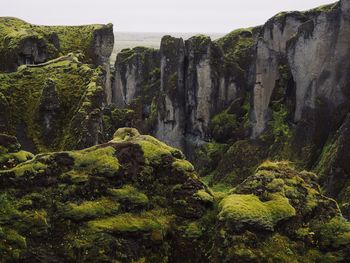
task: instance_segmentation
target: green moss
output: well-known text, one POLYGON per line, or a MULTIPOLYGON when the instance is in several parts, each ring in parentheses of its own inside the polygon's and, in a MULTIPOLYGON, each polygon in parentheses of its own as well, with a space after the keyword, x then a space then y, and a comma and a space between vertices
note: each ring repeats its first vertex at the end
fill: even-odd
POLYGON ((69 203, 65 205, 62 209, 62 213, 64 218, 68 218, 76 221, 80 221, 84 220, 93 219, 108 215, 112 215, 118 212, 119 208, 119 204, 111 199, 105 198, 95 200, 82 202, 81 204, 69 203))
POLYGON ((203 190, 199 190, 194 194, 195 198, 196 198, 202 201, 209 203, 213 203, 214 201, 214 200, 213 196, 208 193, 207 191, 203 190))
POLYGON ((214 139, 219 142, 226 142, 231 138, 233 134, 239 126, 239 123, 237 122, 237 118, 235 114, 231 114, 226 111, 223 111, 223 112, 216 115, 212 118, 210 126, 211 132, 214 139))
POLYGON ((321 241, 320 245, 324 248, 329 248, 338 249, 342 247, 347 248, 350 244, 350 223, 341 217, 335 217, 325 224, 321 224, 314 229, 318 236, 321 241))
POLYGON ((75 151, 70 153, 70 156, 74 158, 75 162, 74 167, 77 171, 82 170, 86 173, 94 174, 97 173, 107 176, 113 176, 119 171, 120 165, 117 158, 114 156, 115 150, 113 147, 97 148, 93 147, 82 151, 75 151))
POLYGON ((35 161, 37 160, 35 158, 27 162, 20 164, 12 169, 11 170, 15 172, 16 176, 20 177, 26 174, 31 174, 35 175, 39 173, 44 173, 44 172, 47 167, 47 165, 39 161, 35 161))
POLYGON ((185 160, 179 159, 180 160, 176 160, 172 163, 172 167, 176 170, 190 172, 194 172, 194 168, 192 164, 189 162, 185 160))
POLYGON ((117 142, 124 141, 126 141, 135 137, 140 136, 140 134, 136 129, 132 128, 120 128, 115 132, 113 136, 113 140, 117 142))
POLYGON ((27 246, 25 237, 24 237, 19 234, 14 230, 0 227, 0 259, 6 260, 10 261, 14 259, 19 259, 24 250, 27 246))
POLYGON ((133 204, 140 204, 144 205, 149 203, 149 201, 148 197, 137 189, 130 185, 126 185, 119 189, 108 189, 108 193, 114 198, 119 201, 127 201, 133 204))
POLYGON ((74 62, 75 56, 71 55, 60 58, 62 61, 55 60, 36 67, 28 67, 24 68, 20 71, 8 74, 0 74, 0 92, 6 96, 11 112, 8 113, 9 125, 7 128, 11 134, 15 134, 17 125, 23 125, 26 134, 40 152, 51 150, 73 149, 80 137, 68 130, 75 115, 79 113, 79 105, 85 98, 91 102, 94 101, 91 94, 96 94, 96 90, 92 93, 88 90, 92 88, 87 83, 99 81, 100 77, 100 69, 92 70, 88 72, 82 73, 79 67, 90 67, 79 62, 74 62), (51 138, 43 137, 44 128, 39 117, 39 108, 42 91, 48 80, 52 81, 58 94, 59 108, 59 112, 55 117, 51 125, 55 128, 51 138), (71 140, 71 145, 64 145, 64 141, 71 140), (47 139, 51 143, 44 143, 47 139))
POLYGON ((97 231, 105 231, 113 233, 124 232, 143 232, 162 231, 166 231, 168 227, 168 219, 157 211, 153 211, 151 212, 146 212, 142 214, 138 215, 129 214, 129 213, 119 215, 112 217, 90 221, 88 224, 89 227, 97 231))
POLYGON ((272 132, 276 141, 279 141, 283 139, 288 139, 291 135, 290 128, 286 120, 289 115, 288 111, 285 106, 284 107, 281 103, 280 106, 278 110, 277 111, 273 111, 272 116, 272 132))
POLYGON ((136 141, 137 144, 141 146, 142 150, 147 161, 153 162, 156 163, 160 163, 161 161, 162 156, 167 155, 172 155, 172 153, 176 152, 176 150, 165 144, 150 136, 146 135, 142 136, 141 140, 136 141))
POLYGON ((333 4, 328 4, 322 5, 316 8, 308 10, 309 11, 304 12, 304 14, 315 14, 331 12, 331 11, 335 10, 335 9, 338 5, 338 3, 331 3, 333 4))
POLYGON ((280 221, 290 218, 296 215, 296 211, 289 203, 288 199, 279 195, 271 195, 269 201, 263 202, 255 195, 240 195, 234 194, 226 197, 220 202, 220 208, 219 219, 227 222, 236 228, 240 228, 246 225, 260 229, 273 230, 275 225, 280 221))
POLYGON ((193 222, 189 224, 188 225, 185 231, 185 236, 189 238, 198 238, 202 236, 203 235, 203 231, 202 228, 198 222, 193 222))
POLYGON ((17 49, 22 40, 29 39, 38 39, 43 41, 47 46, 49 57, 53 58, 59 54, 64 54, 81 51, 89 55, 89 50, 92 43, 95 31, 104 27, 101 25, 73 26, 38 26, 27 23, 19 19, 8 17, 2 17, 0 20, 0 52, 4 52, 7 50, 17 49), (52 34, 56 34, 59 40, 59 47, 54 45, 52 41, 52 34))
POLYGON ((251 61, 250 51, 254 44, 254 41, 252 33, 254 28, 248 28, 244 29, 239 29, 232 32, 215 41, 223 48, 225 55, 225 67, 228 72, 235 72, 237 77, 237 81, 242 82, 246 76, 246 70, 248 70, 249 65, 251 61))
POLYGON ((33 154, 25 151, 17 151, 19 152, 9 153, 0 153, 0 164, 1 168, 0 169, 7 169, 12 167, 20 163, 21 163, 25 162, 33 158, 33 154))

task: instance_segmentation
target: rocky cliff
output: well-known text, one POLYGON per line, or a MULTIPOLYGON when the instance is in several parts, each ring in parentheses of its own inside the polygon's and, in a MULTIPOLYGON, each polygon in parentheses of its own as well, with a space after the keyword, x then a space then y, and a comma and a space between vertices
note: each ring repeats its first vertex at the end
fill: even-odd
POLYGON ((26 150, 37 151, 82 148, 96 144, 102 140, 102 111, 110 97, 109 57, 112 51, 114 39, 112 25, 95 25, 71 27, 55 26, 51 27, 31 25, 21 20, 13 18, 0 18, 0 76, 0 90, 1 98, 0 107, 2 111, 0 119, 0 131, 16 135, 26 150))
MULTIPOLYGON (((349 41, 347 36, 349 31, 349 3, 345 0, 337 3, 302 12, 283 12, 270 19, 263 26, 237 30, 214 42, 205 36, 195 36, 185 41, 165 36, 161 42, 159 67, 161 82, 156 95, 157 123, 147 131, 168 143, 181 149, 205 172, 214 174, 215 181, 240 182, 246 178, 262 160, 269 158, 278 160, 291 159, 301 168, 313 169, 321 172, 324 176, 322 183, 328 193, 334 197, 348 196, 347 184, 348 176, 346 167, 333 159, 339 159, 342 151, 334 142, 345 141, 345 122, 349 109, 348 87, 349 83, 348 73, 349 41), (337 186, 333 177, 342 178, 342 184, 337 186), (332 161, 325 158, 332 155, 332 161)), ((347 197, 343 201, 348 208, 347 197)), ((143 66, 137 65, 142 72, 143 66)), ((117 82, 121 76, 116 75, 117 82)))
POLYGON ((261 26, 236 30, 215 41, 204 35, 198 35, 186 40, 164 35, 159 50, 140 47, 122 50, 117 57, 114 69, 109 69, 108 60, 113 44, 112 25, 96 25, 76 27, 48 27, 31 25, 15 18, 0 18, 0 262, 300 262, 347 262, 350 257, 350 172, 349 162, 350 128, 349 103, 350 1, 342 0, 336 3, 304 12, 279 13, 261 26))

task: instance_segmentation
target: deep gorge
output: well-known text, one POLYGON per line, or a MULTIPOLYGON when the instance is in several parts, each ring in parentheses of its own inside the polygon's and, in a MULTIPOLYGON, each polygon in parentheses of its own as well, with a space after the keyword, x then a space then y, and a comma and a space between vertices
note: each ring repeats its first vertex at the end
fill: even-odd
POLYGON ((117 54, 115 65, 111 67, 109 61, 114 45, 113 25, 63 26, 36 26, 16 18, 0 17, 0 262, 348 262, 350 257, 350 199, 349 134, 350 42, 350 1, 342 0, 333 4, 302 12, 282 12, 268 20, 264 25, 236 30, 214 41, 204 35, 197 35, 185 40, 167 35, 162 38, 159 49, 140 47, 125 49, 117 54))

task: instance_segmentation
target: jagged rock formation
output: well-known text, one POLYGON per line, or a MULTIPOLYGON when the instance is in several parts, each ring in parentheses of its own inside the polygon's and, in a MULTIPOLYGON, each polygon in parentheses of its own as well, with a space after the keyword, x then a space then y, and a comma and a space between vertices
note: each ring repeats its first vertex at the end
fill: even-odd
POLYGON ((33 154, 30 154, 32 153, 21 150, 21 145, 20 145, 15 137, 4 134, 0 134, 0 170, 6 170, 12 168, 21 163, 29 160, 33 158, 33 154))
POLYGON ((9 17, 3 17, 0 21, 0 57, 2 62, 0 65, 0 71, 14 71, 21 65, 42 63, 46 61, 71 52, 82 52, 86 57, 84 62, 88 62, 97 65, 102 65, 108 61, 112 51, 114 42, 113 29, 112 24, 106 25, 72 26, 38 26, 30 24, 18 19, 9 17))
POLYGON ((0 108, 2 112, 0 119, 0 132, 5 132, 17 136, 26 149, 38 151, 83 148, 96 144, 102 140, 103 136, 102 111, 106 104, 111 101, 109 58, 113 48, 114 39, 112 25, 95 25, 71 27, 49 26, 36 26, 14 18, 0 18, 0 73, 0 83, 1 89, 0 108))
POLYGON ((349 110, 348 86, 349 56, 349 4, 347 0, 304 12, 281 13, 272 18, 263 26, 235 31, 220 39, 213 41, 204 36, 195 36, 182 44, 182 40, 165 36, 161 44, 161 54, 172 54, 168 56, 162 55, 160 73, 162 82, 159 87, 159 94, 156 105, 158 118, 157 124, 147 131, 168 143, 182 149, 205 174, 212 173, 214 180, 236 185, 250 175, 261 161, 267 158, 293 160, 300 167, 317 170, 329 177, 321 182, 331 196, 340 198, 347 208, 349 203, 348 199, 339 196, 347 196, 348 178, 347 169, 337 161, 324 161, 325 156, 337 156, 342 150, 331 144, 345 139, 345 120, 349 110), (336 187, 330 186, 333 176, 343 178, 343 186, 336 187), (172 73, 174 81, 169 86, 167 82, 172 73), (168 41, 181 44, 168 45, 168 41), (175 79, 175 72, 180 77, 175 79))
POLYGON ((82 63, 73 54, 61 60, 56 60, 41 66, 31 67, 23 66, 16 72, 9 74, 0 74, 1 92, 6 99, 3 103, 5 109, 3 117, 6 125, 2 125, 1 131, 18 136, 25 135, 21 143, 25 144, 29 141, 34 144, 37 150, 83 148, 97 143, 99 134, 102 130, 93 123, 101 123, 102 109, 105 101, 103 79, 103 73, 100 68, 94 69, 88 65, 82 63), (94 120, 97 115, 98 121, 94 120))
MULTIPOLYGON (((153 262, 257 262, 273 260, 279 262, 301 261, 306 262, 317 262, 324 260, 331 262, 345 262, 350 255, 350 223, 344 220, 335 201, 320 194, 315 174, 295 171, 286 163, 264 162, 255 173, 228 193, 213 192, 198 178, 192 165, 185 160, 181 152, 162 143, 151 136, 141 135, 136 129, 125 128, 117 130, 112 141, 79 151, 58 152, 29 156, 31 160, 0 170, 0 260, 5 262, 22 261, 56 262, 66 261, 111 262, 115 261, 126 262, 136 261, 153 262)), ((18 151, 19 147, 14 138, 0 135, 1 146, 9 152, 18 151)), ((8 154, 2 151, 0 155, 1 160, 8 154)))
POLYGON ((350 224, 343 217, 350 218, 349 117, 349 92, 350 0, 342 1, 305 12, 280 13, 259 27, 236 30, 215 42, 202 34, 186 40, 164 36, 159 50, 140 47, 121 51, 117 58, 113 75, 107 61, 113 46, 112 26, 52 27, 35 26, 13 18, 0 18, 0 132, 18 136, 0 134, 0 261, 9 262, 37 261, 42 262, 80 261, 101 262, 347 262, 350 256, 350 224), (126 126, 136 127, 145 134, 151 134, 175 147, 182 149, 194 163, 202 179, 180 151, 170 147, 148 135, 142 135, 132 128, 115 129, 126 126), (18 141, 28 150, 41 152, 37 156, 22 150, 18 141))
POLYGON ((147 96, 152 96, 149 89, 152 89, 152 82, 154 82, 154 76, 159 69, 159 63, 160 63, 158 51, 156 50, 140 47, 135 47, 137 48, 123 50, 118 55, 115 65, 115 81, 112 92, 114 96, 112 100, 115 105, 122 108, 129 104, 138 97, 143 98, 147 96))
POLYGON ((158 138, 179 148, 184 149, 185 144, 184 139, 184 130, 188 122, 186 118, 185 103, 185 82, 184 78, 185 48, 183 40, 180 38, 174 38, 170 36, 166 36, 162 38, 160 51, 161 61, 160 72, 161 70, 161 79, 160 94, 158 104, 158 116, 156 132, 157 138, 158 138))

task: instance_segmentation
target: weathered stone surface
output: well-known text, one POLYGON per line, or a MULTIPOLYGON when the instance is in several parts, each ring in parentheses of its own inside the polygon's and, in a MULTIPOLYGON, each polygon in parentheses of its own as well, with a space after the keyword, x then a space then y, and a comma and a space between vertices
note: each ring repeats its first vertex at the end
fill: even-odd
POLYGON ((169 36, 163 36, 161 43, 160 54, 161 62, 160 67, 161 77, 161 81, 159 101, 156 137, 175 147, 182 149, 185 149, 185 127, 189 121, 186 117, 185 77, 184 73, 185 63, 185 48, 183 40, 180 38, 176 38, 169 36))
POLYGON ((255 138, 261 134, 267 127, 267 123, 271 117, 271 113, 269 107, 273 90, 275 89, 277 82, 281 77, 279 67, 285 63, 287 41, 296 34, 300 25, 305 21, 305 17, 298 13, 289 13, 283 15, 274 17, 267 22, 262 29, 260 37, 257 41, 256 48, 255 82, 253 94, 254 98, 253 103, 253 126, 252 137, 255 138))
POLYGON ((147 86, 151 84, 152 72, 158 69, 160 64, 159 55, 159 51, 152 49, 140 47, 137 47, 131 50, 127 49, 118 54, 115 65, 115 72, 114 81, 112 89, 113 96, 112 101, 116 106, 124 108, 128 105, 135 99, 140 96, 147 96, 147 86))

